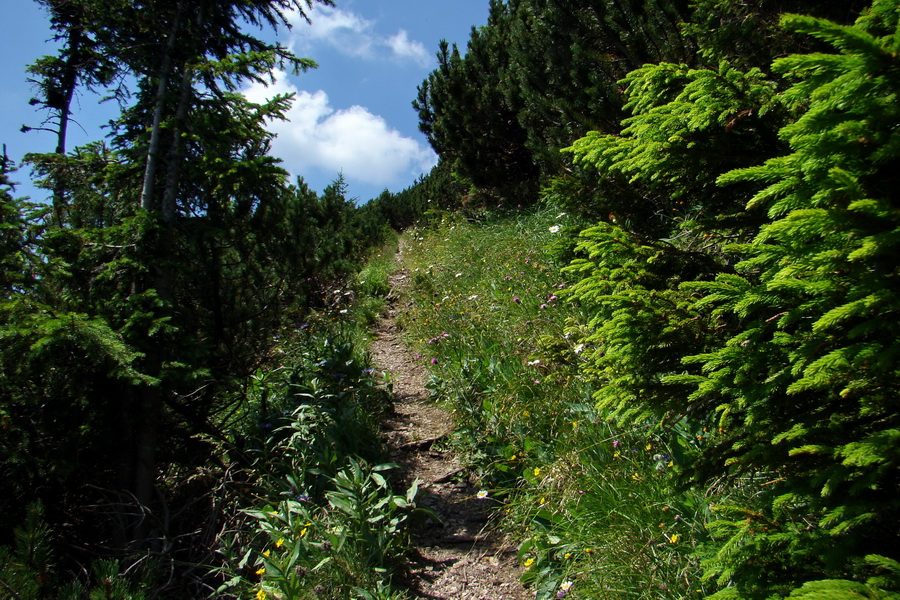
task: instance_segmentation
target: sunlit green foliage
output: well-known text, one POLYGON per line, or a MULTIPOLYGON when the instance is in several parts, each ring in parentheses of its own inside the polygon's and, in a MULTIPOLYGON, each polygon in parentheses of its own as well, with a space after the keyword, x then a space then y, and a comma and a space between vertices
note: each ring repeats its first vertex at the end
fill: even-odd
MULTIPOLYGON (((897 521, 897 408, 891 400, 898 389, 896 307, 892 294, 898 267, 891 258, 898 237, 895 193, 897 154, 896 2, 879 2, 853 27, 801 15, 783 17, 784 28, 829 43, 838 53, 797 54, 777 60, 772 68, 790 84, 780 95, 760 71, 739 72, 726 66, 717 73, 653 65, 628 75, 629 108, 634 112, 621 136, 592 134, 572 146, 577 159, 594 165, 602 177, 638 182, 667 202, 686 199, 699 218, 668 218, 669 229, 649 230, 635 218, 652 212, 641 206, 625 220, 585 231, 581 247, 588 255, 572 265, 584 275, 573 294, 596 314, 586 341, 597 345, 585 372, 598 380, 597 402, 626 424, 653 416, 708 427, 711 434, 683 474, 698 485, 726 475, 756 479, 733 487, 738 495, 718 501, 709 528, 713 541, 702 552, 707 580, 722 588, 715 598, 780 598, 813 579, 853 577, 862 582, 874 571, 862 559, 869 552, 890 557, 897 537, 888 524, 897 521), (772 153, 764 163, 724 172, 702 161, 704 148, 691 151, 696 131, 731 133, 741 128, 740 119, 778 107, 785 122, 778 135, 785 147, 756 140, 753 154, 772 153), (741 209, 719 201, 730 193, 747 207, 740 230, 724 230, 722 218, 741 209), (693 180, 691 165, 677 161, 681 153, 702 166, 693 180), (647 348, 658 349, 665 360, 654 360, 647 348)), ((823 593, 827 585, 808 583, 796 595, 823 593)), ((832 585, 847 592, 857 584, 832 585)))

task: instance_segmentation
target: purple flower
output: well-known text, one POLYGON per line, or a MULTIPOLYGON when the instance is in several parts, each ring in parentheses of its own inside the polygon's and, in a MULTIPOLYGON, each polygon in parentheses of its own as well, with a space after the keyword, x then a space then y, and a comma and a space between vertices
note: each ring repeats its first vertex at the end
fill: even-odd
POLYGON ((514 296, 513 301, 515 303, 520 303, 520 298, 518 296, 514 296))
POLYGON ((432 358, 431 360, 431 364, 437 364, 438 361, 437 358, 432 358))
POLYGON ((620 441, 618 440, 614 440, 612 444, 614 448, 618 448, 620 444, 620 441))

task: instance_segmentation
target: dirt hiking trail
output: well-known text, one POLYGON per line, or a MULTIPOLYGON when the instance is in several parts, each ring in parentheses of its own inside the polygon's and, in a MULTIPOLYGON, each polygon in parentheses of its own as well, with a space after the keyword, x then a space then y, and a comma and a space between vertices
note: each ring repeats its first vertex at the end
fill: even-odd
POLYGON ((402 245, 397 257, 400 267, 391 277, 388 309, 375 328, 369 349, 376 368, 390 374, 395 398, 394 414, 385 419, 383 427, 393 461, 402 466, 403 486, 409 486, 416 478, 420 480, 418 505, 429 508, 441 518, 441 524, 428 519, 414 527, 412 534, 412 549, 406 571, 399 583, 405 587, 410 598, 460 600, 525 600, 534 597, 520 583, 521 570, 516 561, 516 549, 510 540, 497 530, 489 515, 490 502, 477 497, 478 489, 445 441, 454 428, 451 414, 428 401, 427 370, 402 341, 397 318, 404 308, 399 300, 403 287, 408 284, 409 275, 402 267, 402 245))

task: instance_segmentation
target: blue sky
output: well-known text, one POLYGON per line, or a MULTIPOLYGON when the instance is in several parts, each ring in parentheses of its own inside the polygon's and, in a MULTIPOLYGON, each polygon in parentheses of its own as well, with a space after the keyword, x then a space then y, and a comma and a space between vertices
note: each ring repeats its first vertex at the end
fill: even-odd
MULTIPOLYGON (((301 56, 314 59, 320 67, 295 77, 275 72, 276 83, 267 90, 255 84, 245 91, 250 99, 259 99, 284 91, 298 94, 286 123, 272 123, 271 128, 279 135, 272 148, 290 174, 303 176, 313 189, 320 191, 342 172, 347 182, 349 196, 363 202, 388 189, 395 192, 407 187, 437 160, 417 126, 417 116, 411 106, 418 85, 436 65, 434 57, 440 38, 457 43, 463 51, 472 26, 482 26, 487 20, 488 0, 336 0, 334 9, 317 7, 311 14, 312 26, 297 18, 293 30, 258 34, 268 39, 278 39, 301 56)), ((46 16, 33 0, 4 0, 3 18, 0 22, 0 82, 0 144, 6 144, 9 157, 18 163, 26 152, 51 152, 56 142, 52 134, 33 131, 26 134, 19 131, 22 125, 39 126, 43 116, 27 103, 33 92, 26 80, 25 66, 41 55, 54 53, 46 16)), ((68 148, 104 137, 101 127, 115 112, 114 104, 99 104, 97 96, 82 94, 75 103, 73 116, 79 125, 71 129, 68 148)), ((40 200, 47 194, 30 186, 27 167, 16 174, 18 194, 40 200)))

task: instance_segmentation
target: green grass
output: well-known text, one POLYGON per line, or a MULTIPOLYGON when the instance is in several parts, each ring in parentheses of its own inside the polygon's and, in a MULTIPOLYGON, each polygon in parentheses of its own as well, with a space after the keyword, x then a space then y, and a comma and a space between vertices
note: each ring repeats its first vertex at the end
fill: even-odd
POLYGON ((574 281, 560 270, 572 256, 572 235, 582 224, 560 210, 544 208, 535 212, 489 216, 478 223, 448 216, 436 227, 406 231, 405 265, 412 275, 408 313, 402 322, 408 339, 431 372, 431 390, 452 409, 459 427, 456 442, 482 478, 488 502, 496 502, 506 526, 521 540, 520 558, 536 597, 668 599, 703 597, 692 549, 705 538, 706 503, 694 493, 673 493, 673 475, 679 468, 666 444, 650 426, 636 431, 617 431, 593 405, 593 384, 580 373, 579 334, 588 319, 574 303, 566 301, 566 290, 574 281))

